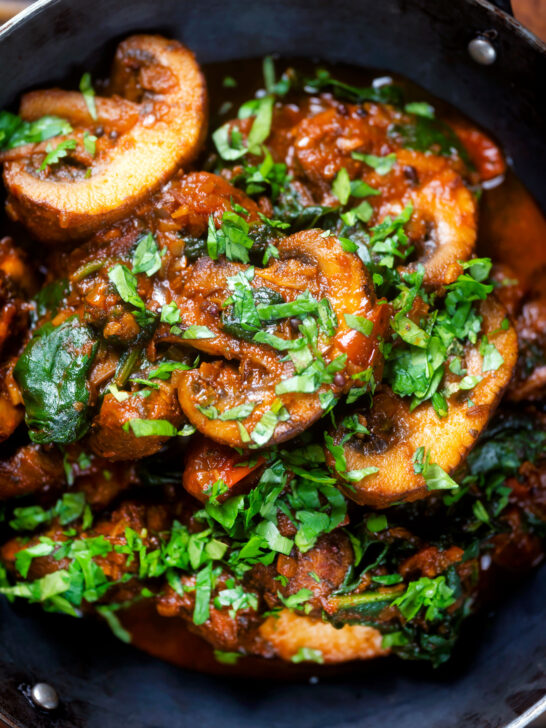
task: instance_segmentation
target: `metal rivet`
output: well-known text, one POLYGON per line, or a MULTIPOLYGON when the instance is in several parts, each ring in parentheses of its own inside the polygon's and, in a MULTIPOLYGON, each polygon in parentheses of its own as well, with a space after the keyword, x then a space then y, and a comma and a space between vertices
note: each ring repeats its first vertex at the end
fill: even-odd
POLYGON ((32 687, 31 694, 32 701, 39 707, 46 710, 53 710, 57 708, 59 704, 59 699, 57 693, 53 687, 46 683, 37 683, 32 687))
POLYGON ((468 43, 468 51, 472 59, 476 62, 483 65, 490 65, 495 62, 497 54, 494 47, 490 41, 483 37, 476 37, 468 43))

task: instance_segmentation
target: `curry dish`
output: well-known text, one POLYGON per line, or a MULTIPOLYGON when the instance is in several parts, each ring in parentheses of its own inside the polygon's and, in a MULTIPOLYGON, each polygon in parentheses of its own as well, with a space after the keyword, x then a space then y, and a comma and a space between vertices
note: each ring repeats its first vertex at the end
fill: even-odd
POLYGON ((452 110, 384 77, 363 85, 364 71, 295 66, 265 58, 262 79, 252 86, 250 64, 239 64, 237 76, 217 72, 208 85, 191 52, 176 41, 140 34, 119 43, 109 79, 98 81, 85 72, 77 90, 34 90, 21 97, 19 113, 0 112, 0 151, 6 195, 0 264, 0 593, 13 602, 39 603, 45 610, 104 619, 118 637, 174 662, 202 669, 277 661, 328 664, 392 655, 440 664, 449 658, 465 619, 542 560, 546 519, 546 224, 531 198, 514 178, 494 140, 452 110))

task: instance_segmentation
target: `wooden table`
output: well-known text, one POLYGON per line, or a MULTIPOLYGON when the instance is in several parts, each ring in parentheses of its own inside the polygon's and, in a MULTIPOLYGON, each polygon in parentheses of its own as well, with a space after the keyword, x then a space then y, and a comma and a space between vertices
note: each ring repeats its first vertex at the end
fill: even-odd
MULTIPOLYGON (((512 4, 516 18, 535 33, 539 37, 546 41, 546 0, 512 0, 512 4)), ((29 4, 29 0, 0 0, 0 23, 4 22, 29 4)))

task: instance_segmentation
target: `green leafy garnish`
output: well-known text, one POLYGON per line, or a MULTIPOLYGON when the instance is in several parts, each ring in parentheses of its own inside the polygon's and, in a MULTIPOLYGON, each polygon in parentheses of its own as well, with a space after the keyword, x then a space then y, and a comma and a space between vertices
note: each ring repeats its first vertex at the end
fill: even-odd
POLYGON ((372 333, 373 327, 373 322, 370 320, 362 316, 350 314, 344 314, 345 321, 347 325, 351 328, 368 337, 372 333))
POLYGON ((416 581, 410 582, 405 593, 392 602, 392 606, 396 606, 407 620, 413 619, 421 609, 425 609, 424 616, 426 620, 433 621, 439 619, 444 611, 456 601, 453 589, 446 584, 444 575, 433 578, 423 577, 416 581))
POLYGON ((83 142, 85 150, 93 157, 95 156, 96 152, 96 147, 97 137, 86 130, 84 132, 83 142))
POLYGON ((183 333, 181 338, 187 340, 193 340, 215 338, 216 334, 207 327, 200 325, 192 325, 185 329, 183 333))
POLYGON ((149 278, 161 268, 161 256, 154 236, 149 232, 141 237, 134 252, 132 263, 133 274, 145 273, 149 278))
POLYGON ((322 653, 320 650, 306 647, 300 647, 297 653, 290 658, 292 662, 297 664, 304 662, 314 662, 320 664, 324 664, 324 658, 322 653))
POLYGON ((220 255, 225 255, 229 260, 233 260, 245 263, 249 262, 249 251, 252 247, 255 241, 248 235, 250 227, 246 220, 235 212, 231 211, 227 211, 223 213, 221 227, 217 230, 215 224, 213 215, 210 216, 209 221, 207 243, 208 254, 213 260, 217 260, 220 255))
POLYGON ((37 505, 15 508, 13 512, 13 517, 9 522, 10 527, 16 530, 26 530, 31 531, 44 524, 50 523, 54 518, 58 518, 60 525, 66 525, 76 520, 82 516, 86 503, 85 497, 84 493, 78 492, 72 493, 66 492, 62 496, 53 507, 49 509, 45 509, 37 505))
POLYGON ((360 153, 355 151, 351 155, 353 159, 364 162, 375 170, 380 175, 384 175, 391 171, 396 163, 397 159, 396 154, 392 153, 381 157, 369 154, 360 153))
POLYGON ((340 98, 345 99, 353 103, 361 103, 368 101, 382 103, 389 103, 395 105, 401 105, 403 96, 401 88, 391 84, 386 84, 375 87, 356 87, 333 78, 327 70, 323 69, 318 69, 314 78, 309 78, 304 80, 304 89, 311 93, 332 89, 335 95, 340 98))
POLYGON ((414 468, 414 473, 423 475, 428 490, 433 490, 456 489, 460 487, 437 463, 430 463, 430 453, 425 453, 425 448, 422 446, 415 451, 413 458, 414 468))
POLYGON ((419 116, 424 117, 431 119, 435 117, 435 112, 434 108, 429 104, 425 102, 412 102, 405 104, 404 109, 406 113, 414 114, 419 116))
POLYGON ((136 437, 146 437, 150 436, 167 437, 172 437, 179 434, 177 429, 172 423, 167 420, 132 419, 123 425, 123 429, 128 432, 129 428, 136 437))
POLYGON ((137 308, 143 310, 145 309, 145 303, 139 295, 137 291, 137 279, 129 269, 125 265, 117 264, 109 270, 108 277, 113 284, 118 294, 124 302, 128 303, 137 308))
POLYGON ((58 163, 67 156, 69 151, 75 149, 77 145, 76 139, 68 139, 61 142, 53 149, 49 144, 46 151, 48 151, 39 169, 43 170, 47 167, 58 163))
POLYGON ((351 195, 351 181, 346 168, 339 169, 339 171, 332 185, 332 192, 337 198, 342 205, 346 205, 351 195))
POLYGON ((95 94, 91 81, 91 77, 90 73, 86 72, 81 77, 79 85, 79 89, 83 96, 88 110, 91 117, 95 122, 98 118, 96 109, 95 94))
POLYGON ((27 144, 32 144, 42 142, 57 136, 65 135, 73 131, 72 127, 69 122, 61 118, 54 116, 45 116, 32 122, 24 121, 18 116, 6 111, 0 111, 0 149, 10 149, 27 144))

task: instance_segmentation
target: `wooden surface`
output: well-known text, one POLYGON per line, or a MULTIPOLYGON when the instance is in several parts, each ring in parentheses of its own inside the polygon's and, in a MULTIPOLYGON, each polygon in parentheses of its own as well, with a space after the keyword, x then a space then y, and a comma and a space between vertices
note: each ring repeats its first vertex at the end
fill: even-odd
POLYGON ((524 25, 533 31, 537 36, 546 42, 546 0, 512 0, 512 4, 516 18, 524 25))
MULTIPOLYGON (((516 18, 535 33, 539 37, 546 41, 546 0, 512 0, 512 4, 516 18)), ((29 4, 28 0, 0 0, 0 23, 4 22, 21 9, 25 7, 29 4)))

